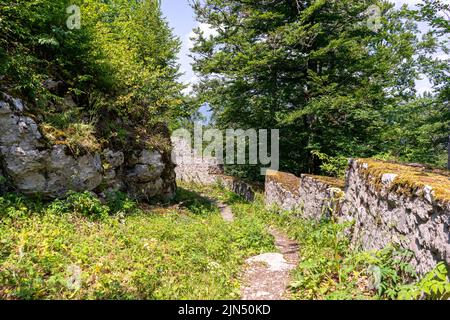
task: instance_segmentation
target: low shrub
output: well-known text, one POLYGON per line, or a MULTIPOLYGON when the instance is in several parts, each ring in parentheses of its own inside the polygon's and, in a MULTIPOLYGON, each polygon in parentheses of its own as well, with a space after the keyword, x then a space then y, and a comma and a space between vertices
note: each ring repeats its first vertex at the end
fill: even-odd
POLYGON ((88 191, 82 193, 70 192, 67 194, 67 198, 63 200, 57 200, 48 205, 46 209, 46 213, 57 215, 72 214, 79 215, 90 218, 95 220, 98 219, 102 220, 108 217, 111 211, 109 207, 103 204, 97 196, 90 192, 86 192, 88 191))
POLYGON ((440 262, 435 268, 419 281, 413 284, 405 285, 400 287, 398 294, 398 298, 402 300, 416 300, 420 299, 425 300, 450 300, 450 282, 448 277, 450 273, 450 271, 445 264, 446 263, 440 262))

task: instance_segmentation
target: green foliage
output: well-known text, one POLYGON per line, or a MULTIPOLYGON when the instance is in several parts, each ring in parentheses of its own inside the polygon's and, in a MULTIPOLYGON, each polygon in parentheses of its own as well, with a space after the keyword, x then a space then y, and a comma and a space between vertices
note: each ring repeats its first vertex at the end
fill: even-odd
POLYGON ((63 130, 67 128, 72 124, 78 122, 79 122, 80 114, 82 111, 76 108, 70 108, 70 109, 55 113, 48 113, 45 117, 46 123, 44 123, 56 128, 56 129, 63 130))
MULTIPOLYGON (((338 159, 344 156, 372 156, 390 148, 383 142, 382 133, 391 125, 383 113, 385 109, 414 98, 414 80, 417 76, 415 54, 420 46, 414 20, 394 9, 391 3, 375 1, 346 1, 262 2, 246 2, 231 0, 195 1, 194 7, 199 21, 208 24, 217 32, 208 38, 198 30, 193 51, 195 58, 195 70, 200 74, 202 82, 195 88, 200 101, 207 101, 213 108, 216 121, 220 127, 263 128, 281 129, 280 151, 282 155, 281 168, 296 173, 318 173, 323 162, 310 151, 315 151, 338 159), (375 33, 366 26, 368 17, 363 14, 373 4, 380 6, 382 13, 382 29, 375 33)), ((339 169, 331 168, 334 174, 339 169)))
POLYGON ((416 277, 415 272, 409 262, 413 256, 412 252, 405 250, 401 250, 393 246, 389 246, 375 253, 375 259, 372 265, 376 267, 376 272, 379 272, 379 282, 376 287, 379 296, 391 299, 396 299, 399 294, 402 285, 409 282, 416 277))
POLYGON ((122 192, 112 192, 107 194, 107 202, 112 214, 121 216, 130 215, 138 211, 138 204, 134 201, 129 198, 128 195, 122 192))
POLYGON ((73 78, 65 78, 72 83, 78 77, 90 71, 89 62, 85 58, 89 40, 89 35, 86 29, 75 33, 65 28, 66 16, 66 10, 70 1, 62 0, 51 1, 47 0, 36 0, 34 1, 4 2, 0 3, 0 28, 2 32, 0 36, 0 46, 4 55, 1 68, 3 71, 1 84, 5 84, 17 93, 22 94, 41 108, 52 95, 42 87, 42 82, 50 77, 70 74, 73 78))
POLYGON ((293 235, 299 240, 302 238, 302 260, 298 267, 294 273, 294 280, 291 286, 295 296, 304 299, 334 299, 339 297, 339 299, 356 299, 371 296, 358 288, 358 281, 364 280, 363 268, 349 258, 349 243, 347 238, 342 236, 343 226, 324 221, 320 223, 314 223, 302 221, 291 226, 293 235))
POLYGON ((166 116, 176 116, 174 107, 181 104, 180 97, 181 85, 176 82, 178 75, 178 67, 176 63, 176 55, 179 48, 179 41, 173 37, 167 23, 162 19, 158 1, 148 1, 136 2, 125 0, 117 0, 107 3, 95 0, 85 0, 82 4, 82 10, 85 26, 92 34, 92 41, 95 46, 91 52, 91 57, 102 72, 101 78, 104 88, 115 93, 114 100, 109 99, 97 102, 96 108, 106 108, 121 117, 134 120, 143 118, 147 121, 156 121, 167 120, 166 116))
POLYGON ((0 197, 0 218, 3 220, 9 221, 14 218, 23 216, 29 213, 29 203, 22 198, 17 196, 13 194, 7 194, 4 196, 0 197))
POLYGON ((58 200, 52 203, 48 208, 49 212, 56 214, 76 214, 91 218, 95 220, 100 219, 104 219, 108 217, 110 213, 110 208, 102 204, 100 200, 92 193, 88 191, 81 193, 70 192, 65 200, 58 200))
POLYGON ((340 156, 335 157, 331 157, 318 151, 312 151, 312 154, 320 160, 322 164, 321 164, 320 168, 323 174, 334 177, 345 177, 345 172, 348 166, 348 158, 340 156))
MULTIPOLYGON (((110 134, 106 124, 112 123, 128 137, 136 135, 135 129, 151 132, 156 124, 163 122, 176 122, 182 113, 181 84, 177 82, 179 74, 176 56, 180 46, 161 14, 158 0, 140 1, 116 0, 106 2, 99 0, 35 0, 0 2, 0 90, 26 99, 34 114, 41 114, 45 123, 67 133, 67 139, 80 131, 73 128, 75 123, 82 126, 102 120, 93 134, 96 138, 109 138, 110 134), (81 29, 69 30, 66 23, 70 15, 66 11, 69 5, 74 4, 81 8, 81 29), (44 83, 50 79, 58 82, 58 88, 46 89, 44 83), (66 103, 67 98, 73 99, 78 108, 66 103)), ((127 146, 132 139, 118 141, 111 139, 112 144, 120 142, 127 146)))
POLYGON ((70 193, 65 201, 67 205, 68 212, 72 212, 78 214, 80 214, 84 216, 102 219, 106 218, 109 214, 109 208, 103 205, 99 199, 93 193, 89 192, 85 192, 83 193, 70 193))
POLYGON ((437 265, 435 269, 430 272, 418 282, 414 284, 407 285, 402 287, 397 297, 402 300, 415 300, 419 299, 436 300, 446 300, 450 299, 450 282, 448 276, 450 273, 446 265, 442 262, 437 265))
POLYGON ((448 161, 448 149, 450 121, 449 87, 450 79, 450 68, 449 59, 444 56, 449 53, 450 48, 449 35, 450 30, 448 19, 450 12, 450 6, 439 0, 425 0, 418 4, 418 9, 403 9, 403 14, 416 21, 420 21, 430 27, 428 32, 424 35, 416 54, 418 58, 417 68, 428 77, 433 86, 434 93, 427 92, 421 96, 409 101, 402 101, 395 105, 389 106, 384 110, 389 126, 382 134, 385 145, 383 153, 378 155, 390 160, 425 163, 441 167, 445 167, 448 161))
MULTIPOLYGON (((238 299, 240 294, 240 284, 237 279, 247 257, 273 250, 273 240, 267 233, 262 222, 254 223, 250 217, 243 217, 231 225, 223 221, 216 207, 193 192, 181 189, 178 196, 180 202, 166 208, 152 208, 144 211, 122 194, 109 194, 107 204, 101 204, 98 199, 88 193, 72 194, 65 200, 57 200, 48 205, 42 204, 12 195, 0 198, 0 298, 5 299, 238 299)), ((233 201, 242 202, 233 196, 233 201)))

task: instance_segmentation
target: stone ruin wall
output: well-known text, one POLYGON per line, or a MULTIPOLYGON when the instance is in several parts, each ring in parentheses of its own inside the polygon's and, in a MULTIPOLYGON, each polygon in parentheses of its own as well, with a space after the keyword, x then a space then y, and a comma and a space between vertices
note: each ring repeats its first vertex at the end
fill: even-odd
POLYGON ((337 179, 307 175, 303 175, 300 177, 287 173, 269 170, 266 176, 265 191, 265 201, 266 205, 269 209, 276 210, 290 211, 295 213, 302 217, 315 220, 319 220, 326 217, 330 217, 334 213, 340 210, 340 208, 344 194, 342 187, 342 183, 337 179))
POLYGON ((392 189, 392 184, 397 175, 387 172, 381 176, 381 186, 374 183, 372 178, 367 172, 367 164, 362 160, 351 160, 348 170, 345 185, 329 178, 303 175, 299 178, 286 173, 272 171, 266 176, 265 199, 268 208, 277 208, 295 213, 302 217, 316 220, 326 216, 335 215, 341 222, 350 221, 355 221, 350 231, 353 246, 366 250, 381 249, 391 244, 398 245, 402 248, 410 250, 415 254, 411 262, 419 274, 425 274, 434 268, 438 262, 444 261, 450 266, 450 203, 436 200, 432 189, 428 186, 418 187, 413 194, 401 193, 392 189))
POLYGON ((172 138, 174 161, 176 165, 175 170, 177 180, 192 183, 205 184, 207 185, 220 184, 239 195, 248 201, 254 201, 255 196, 258 186, 244 181, 238 178, 225 175, 223 165, 219 163, 217 159, 213 157, 201 157, 191 146, 189 142, 182 138, 176 137, 177 138, 172 138))
MULTIPOLYGON (((346 192, 346 198, 341 213, 341 217, 346 220, 351 219, 355 221, 352 237, 353 243, 360 246, 365 250, 380 249, 390 244, 396 244, 402 248, 411 250, 414 254, 412 264, 420 275, 426 273, 435 267, 437 263, 444 261, 450 266, 450 203, 436 200, 432 188, 428 186, 418 187, 411 193, 407 193, 391 190, 397 175, 387 172, 381 176, 381 184, 374 184, 373 179, 367 171, 367 164, 362 160, 351 160, 347 173, 346 192)), ((448 186, 450 189, 450 177, 448 186)))
POLYGON ((280 209, 286 211, 296 212, 297 213, 302 212, 303 209, 298 186, 300 186, 300 178, 288 173, 281 172, 270 170, 268 170, 266 174, 265 192, 264 195, 266 206, 271 209, 280 209))
MULTIPOLYGON (((412 264, 420 275, 434 268, 438 262, 443 261, 450 265, 450 202, 437 201, 431 188, 427 186, 419 188, 412 194, 404 194, 392 189, 391 185, 397 176, 388 170, 380 177, 381 185, 377 185, 366 171, 368 164, 361 160, 350 160, 345 182, 334 178, 307 175, 296 176, 288 173, 268 170, 264 190, 265 202, 268 209, 289 211, 303 218, 317 220, 333 216, 342 222, 353 221, 353 225, 349 231, 353 245, 365 250, 380 249, 392 244, 411 250, 414 254, 412 264)), ((224 176, 222 167, 212 158, 201 159, 194 151, 194 163, 179 161, 175 171, 179 180, 207 184, 213 184, 219 181, 230 189, 252 201, 256 193, 251 185, 236 178, 224 176)), ((179 158, 191 154, 192 148, 183 140, 174 141, 174 146, 179 158)), ((407 171, 408 165, 403 167, 407 171)), ((450 188, 450 176, 448 184, 450 188)))
POLYGON ((217 176, 223 174, 224 170, 222 165, 218 163, 217 159, 210 157, 205 157, 203 158, 193 149, 188 141, 182 138, 174 137, 176 138, 172 138, 174 161, 176 165, 175 170, 177 180, 202 184, 216 184, 217 176))

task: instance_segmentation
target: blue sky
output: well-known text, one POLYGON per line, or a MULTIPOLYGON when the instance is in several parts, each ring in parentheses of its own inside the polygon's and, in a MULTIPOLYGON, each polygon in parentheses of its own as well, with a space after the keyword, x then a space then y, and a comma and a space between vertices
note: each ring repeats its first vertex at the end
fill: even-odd
POLYGON ((191 59, 188 57, 189 53, 189 36, 192 31, 192 29, 198 26, 198 24, 195 19, 194 13, 187 0, 162 0, 162 10, 175 34, 182 40, 183 46, 179 55, 179 59, 182 71, 186 74, 182 78, 183 82, 189 82, 195 77, 191 67, 191 59))
MULTIPOLYGON (((191 66, 191 60, 188 55, 189 55, 190 42, 189 38, 192 34, 192 29, 199 26, 207 33, 211 31, 204 25, 200 25, 195 19, 194 13, 187 0, 162 0, 162 8, 163 12, 175 34, 177 36, 182 40, 183 45, 180 53, 179 54, 179 61, 181 66, 181 70, 184 74, 181 79, 186 84, 196 81, 196 78, 191 66)), ((430 84, 428 80, 425 79, 417 82, 417 90, 422 93, 423 92, 430 89, 430 84)), ((393 0, 399 6, 405 3, 412 5, 422 2, 420 0, 393 0)))

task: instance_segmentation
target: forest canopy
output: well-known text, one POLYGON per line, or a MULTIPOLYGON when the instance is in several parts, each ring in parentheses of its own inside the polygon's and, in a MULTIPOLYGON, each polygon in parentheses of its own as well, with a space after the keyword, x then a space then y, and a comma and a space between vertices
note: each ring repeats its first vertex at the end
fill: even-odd
MULTIPOLYGON (((280 128, 281 169, 295 173, 317 173, 340 174, 348 157, 375 157, 444 166, 446 161, 449 125, 448 85, 449 81, 449 60, 437 59, 438 54, 448 53, 449 5, 435 0, 424 1, 415 9, 407 8, 395 9, 393 2, 372 0, 358 1, 349 0, 329 1, 322 0, 304 1, 286 0, 264 1, 208 0, 192 2, 199 21, 215 31, 211 36, 205 36, 199 27, 196 31, 194 50, 195 68, 202 79, 195 89, 200 102, 208 101, 214 113, 215 124, 220 127, 259 128, 280 128), (416 91, 416 80, 429 76, 436 92, 419 95, 416 91), (370 8, 378 8, 381 20, 375 21, 370 8), (427 23, 430 29, 422 34, 418 23, 427 23)), ((251 168, 232 168, 233 173, 249 176, 256 176, 251 168)))
MULTIPOLYGON (((161 129, 161 124, 174 128, 187 124, 184 119, 194 119, 192 110, 206 103, 212 107, 214 125, 222 129, 280 129, 281 169, 298 174, 306 172, 341 175, 349 157, 375 157, 387 160, 425 163, 442 167, 446 165, 450 123, 449 100, 449 24, 450 6, 441 0, 424 0, 416 7, 397 8, 390 1, 316 0, 278 0, 264 1, 214 0, 190 1, 198 21, 215 31, 208 37, 197 28, 192 51, 195 70, 200 79, 191 96, 183 95, 177 56, 181 44, 162 15, 159 1, 99 0, 13 0, 0 2, 0 91, 25 98, 40 118, 45 136, 56 140, 79 131, 90 132, 100 141, 91 143, 93 148, 104 141, 126 147, 137 136, 144 137, 161 129), (416 92, 416 81, 429 78, 435 91, 423 93, 416 92), (71 28, 68 23, 77 23, 73 4, 80 10, 80 28, 71 28)), ((227 167, 229 173, 252 178, 260 178, 256 166, 227 167)))

